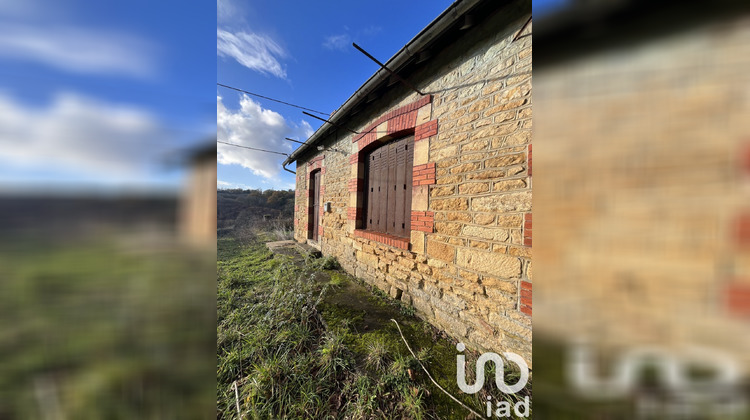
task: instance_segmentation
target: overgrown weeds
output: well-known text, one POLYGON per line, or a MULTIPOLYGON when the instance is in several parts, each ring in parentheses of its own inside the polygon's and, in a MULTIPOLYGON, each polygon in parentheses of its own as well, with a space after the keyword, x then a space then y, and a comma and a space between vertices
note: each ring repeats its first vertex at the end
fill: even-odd
POLYGON ((237 418, 237 401, 231 384, 237 381, 240 410, 244 418, 371 418, 375 417, 420 418, 425 411, 422 391, 407 373, 413 361, 400 358, 392 359, 386 343, 382 339, 371 346, 368 356, 373 370, 369 372, 359 366, 348 338, 355 333, 344 324, 328 330, 317 308, 326 287, 312 280, 312 274, 321 267, 338 266, 333 259, 309 266, 298 266, 280 256, 274 257, 259 244, 244 248, 233 239, 219 239, 218 284, 219 293, 218 310, 218 418, 237 418))
MULTIPOLYGON (((237 404, 243 418, 327 418, 350 419, 393 418, 465 418, 467 412, 438 391, 423 373, 418 361, 405 348, 393 324, 386 317, 385 328, 366 327, 375 315, 365 309, 331 304, 329 296, 338 293, 340 299, 351 301, 358 297, 383 313, 405 316, 414 315, 410 306, 392 299, 377 289, 362 289, 367 296, 351 296, 353 284, 350 277, 332 270, 340 266, 334 258, 310 259, 300 264, 285 256, 273 255, 257 242, 247 246, 233 238, 220 238, 218 245, 218 385, 217 392, 218 418, 237 418, 237 404), (231 385, 236 382, 238 387, 238 400, 231 385), (326 276, 331 281, 321 281, 321 270, 326 276)), ((455 344, 436 336, 434 330, 412 317, 403 327, 419 358, 445 386, 455 392, 455 344)), ((480 411, 484 408, 487 392, 460 398, 480 411)), ((466 352, 470 363, 475 363, 476 356, 466 352)))

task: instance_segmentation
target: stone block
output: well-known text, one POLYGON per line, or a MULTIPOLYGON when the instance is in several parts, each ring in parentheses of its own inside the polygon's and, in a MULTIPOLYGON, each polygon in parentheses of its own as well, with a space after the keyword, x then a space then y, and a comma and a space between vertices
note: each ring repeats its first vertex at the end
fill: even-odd
POLYGON ((481 164, 477 162, 473 162, 471 163, 465 163, 451 168, 450 171, 453 174, 457 174, 475 171, 481 168, 481 164))
POLYGON ((471 195, 484 193, 489 191, 489 183, 479 183, 475 182, 473 183, 465 183, 460 185, 459 190, 460 194, 464 194, 471 195))
POLYGON ((428 210, 429 196, 429 186, 425 185, 418 186, 414 186, 412 190, 412 210, 417 211, 424 211, 428 210))
POLYGON ((423 106, 418 110, 417 114, 416 125, 420 125, 431 120, 431 113, 432 107, 429 103, 428 105, 423 106))
POLYGON ((519 154, 508 155, 496 157, 497 158, 487 159, 485 162, 485 167, 489 168, 492 167, 502 167, 509 166, 525 162, 526 161, 526 157, 524 153, 517 153, 519 154))
POLYGON ((474 223, 478 224, 479 225, 489 225, 494 223, 496 218, 496 215, 491 213, 476 213, 478 214, 474 214, 474 223))
POLYGON ((503 242, 507 240, 509 235, 507 229, 499 228, 495 227, 479 226, 473 226, 464 226, 462 232, 463 236, 468 236, 482 238, 493 241, 499 242, 503 242))
POLYGON ((442 261, 452 263, 455 259, 456 249, 454 246, 429 239, 427 241, 427 255, 430 257, 435 258, 442 261))
POLYGON ((438 199, 432 200, 432 210, 440 211, 443 210, 467 210, 469 207, 468 200, 464 198, 452 198, 448 199, 438 199))
POLYGON ((411 251, 418 254, 425 254, 425 233, 421 231, 413 230, 411 232, 410 244, 411 242, 411 251))
POLYGON ((431 190, 430 195, 433 197, 440 197, 454 195, 455 193, 455 187, 453 186, 447 186, 443 187, 433 187, 431 190))
POLYGON ((495 195, 484 197, 474 197, 471 204, 473 211, 484 212, 497 212, 501 213, 510 212, 523 212, 531 210, 531 202, 532 196, 530 191, 523 192, 495 195))
POLYGON ((425 164, 429 162, 429 140, 421 140, 414 143, 414 148, 413 165, 420 165, 425 164))
POLYGON ((497 179, 506 176, 506 171, 498 169, 493 169, 491 170, 485 170, 473 173, 466 174, 466 180, 474 180, 497 179))
POLYGON ((515 179, 513 180, 502 181, 496 182, 493 186, 493 191, 502 191, 502 192, 515 190, 519 190, 523 189, 527 186, 525 181, 521 179, 515 179))
POLYGON ((497 216, 497 220, 496 225, 500 227, 520 227, 522 223, 523 219, 522 215, 518 214, 503 214, 497 216))
POLYGON ((455 335, 459 337, 465 337, 468 330, 466 325, 460 320, 455 317, 448 314, 438 309, 437 308, 434 312, 437 323, 444 329, 455 335))
POLYGON ((498 254, 474 249, 460 248, 457 250, 456 265, 500 277, 509 278, 516 278, 520 277, 521 271, 521 264, 519 259, 505 254, 498 254))
POLYGON ((435 232, 446 235, 455 236, 459 235, 461 233, 461 229, 462 225, 458 223, 442 222, 436 222, 435 225, 435 232))
MULTIPOLYGON (((434 148, 431 152, 433 161, 440 161, 446 158, 453 157, 457 156, 458 146, 454 145, 449 145, 449 146, 438 148, 434 148)), ((416 155, 416 147, 415 149, 415 157, 416 155)), ((419 144, 420 142, 415 143, 419 144)))

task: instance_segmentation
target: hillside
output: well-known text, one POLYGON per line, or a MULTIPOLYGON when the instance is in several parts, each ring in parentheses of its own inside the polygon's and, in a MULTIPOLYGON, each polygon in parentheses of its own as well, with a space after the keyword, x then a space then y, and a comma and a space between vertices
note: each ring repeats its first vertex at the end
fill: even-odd
POLYGON ((235 226, 242 226, 266 219, 291 221, 294 213, 294 191, 258 190, 222 189, 217 192, 217 227, 221 229, 235 226))

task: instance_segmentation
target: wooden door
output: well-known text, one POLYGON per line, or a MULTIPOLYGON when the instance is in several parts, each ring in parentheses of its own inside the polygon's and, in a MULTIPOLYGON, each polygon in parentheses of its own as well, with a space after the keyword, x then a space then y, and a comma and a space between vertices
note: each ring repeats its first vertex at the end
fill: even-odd
POLYGON ((367 179, 365 199, 365 207, 366 211, 365 228, 371 230, 408 238, 410 231, 412 180, 413 144, 413 135, 383 146, 371 152, 368 156, 366 169, 367 179))
POLYGON ((317 242, 319 238, 318 239, 320 220, 320 191, 321 171, 318 170, 311 174, 310 183, 311 181, 310 190, 311 194, 310 199, 311 204, 309 212, 311 231, 308 236, 312 240, 317 242))

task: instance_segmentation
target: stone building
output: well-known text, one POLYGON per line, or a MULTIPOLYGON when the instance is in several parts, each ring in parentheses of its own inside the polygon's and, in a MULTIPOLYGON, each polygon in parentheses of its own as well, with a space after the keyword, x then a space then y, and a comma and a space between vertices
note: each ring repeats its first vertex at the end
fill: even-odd
POLYGON ((676 350, 701 346, 734 355, 730 359, 750 368, 750 173, 750 2, 695 3, 668 1, 657 4, 626 0, 615 2, 581 2, 537 22, 534 71, 536 90, 534 141, 537 154, 535 196, 537 290, 534 324, 538 337, 595 341, 605 348, 656 346, 676 350))
POLYGON ((532 110, 531 91, 532 50, 531 0, 458 0, 384 64, 399 77, 381 69, 375 73, 287 160, 285 166, 296 161, 295 239, 319 247, 324 255, 335 256, 346 270, 415 308, 417 314, 457 339, 477 349, 517 352, 531 364, 532 264, 531 260, 532 186, 531 149, 532 110))

